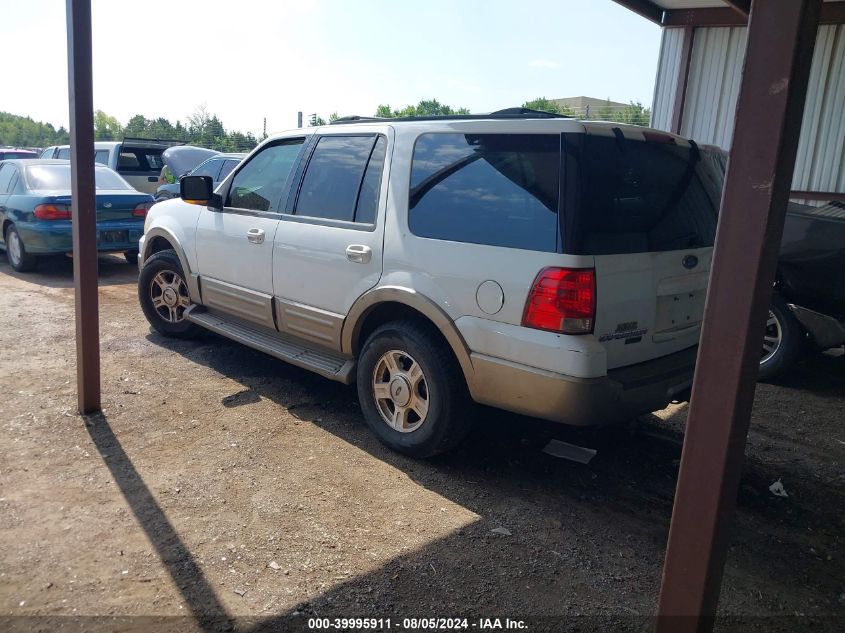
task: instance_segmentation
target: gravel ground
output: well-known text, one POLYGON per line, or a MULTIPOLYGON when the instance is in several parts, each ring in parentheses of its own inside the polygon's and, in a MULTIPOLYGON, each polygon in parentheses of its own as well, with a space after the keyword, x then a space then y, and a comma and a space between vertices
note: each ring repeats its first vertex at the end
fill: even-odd
MULTIPOLYGON (((194 341, 171 341, 151 332, 137 305, 134 268, 111 256, 100 261, 103 415, 84 419, 76 415, 72 267, 65 257, 46 261, 35 274, 19 275, 0 263, 0 373, 5 391, 0 407, 0 627, 9 630, 289 630, 306 627, 307 617, 393 617, 393 631, 402 617, 534 617, 531 630, 648 630, 654 612, 687 407, 678 404, 643 421, 638 431, 577 431, 487 409, 478 410, 472 440, 453 454, 428 461, 409 460, 382 447, 363 426, 354 388, 338 385, 211 334, 194 341), (540 450, 553 437, 599 450, 588 466, 550 456, 540 450)), ((719 630, 845 630, 845 427, 845 356, 814 355, 778 385, 759 385, 720 605, 719 630), (776 497, 768 489, 780 479, 789 497, 776 497)))

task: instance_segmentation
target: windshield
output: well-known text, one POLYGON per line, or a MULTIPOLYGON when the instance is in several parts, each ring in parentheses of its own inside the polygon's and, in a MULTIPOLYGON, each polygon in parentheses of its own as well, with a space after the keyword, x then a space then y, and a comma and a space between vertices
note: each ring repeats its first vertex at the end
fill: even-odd
MULTIPOLYGON (((30 190, 71 190, 71 172, 69 164, 53 165, 42 164, 44 165, 34 165, 26 167, 26 177, 30 190)), ((117 174, 105 167, 97 166, 95 170, 96 190, 132 190, 131 186, 117 174)))

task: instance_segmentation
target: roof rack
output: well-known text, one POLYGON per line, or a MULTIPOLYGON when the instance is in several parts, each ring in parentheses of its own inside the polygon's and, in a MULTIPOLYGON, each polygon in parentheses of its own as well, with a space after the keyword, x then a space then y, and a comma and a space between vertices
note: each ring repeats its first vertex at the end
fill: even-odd
POLYGON ((573 118, 565 115, 519 107, 512 107, 484 114, 427 115, 423 116, 395 117, 364 117, 356 115, 337 118, 329 124, 365 123, 380 122, 423 121, 470 120, 511 119, 562 119, 573 118))

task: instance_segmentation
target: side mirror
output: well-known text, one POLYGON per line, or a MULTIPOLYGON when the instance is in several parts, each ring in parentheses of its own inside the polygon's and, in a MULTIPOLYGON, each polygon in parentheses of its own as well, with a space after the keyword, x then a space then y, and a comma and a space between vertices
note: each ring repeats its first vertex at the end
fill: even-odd
POLYGON ((185 176, 180 179, 180 196, 182 200, 189 203, 218 208, 222 208, 222 202, 221 198, 213 193, 213 182, 211 176, 185 176))

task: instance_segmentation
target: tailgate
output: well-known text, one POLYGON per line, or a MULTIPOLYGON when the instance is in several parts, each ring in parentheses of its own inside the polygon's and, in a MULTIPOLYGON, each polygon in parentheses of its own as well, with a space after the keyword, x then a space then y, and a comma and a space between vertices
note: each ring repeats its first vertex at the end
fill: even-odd
POLYGON ((597 296, 595 335, 606 349, 608 370, 650 360, 685 349, 697 343, 703 314, 712 253, 712 246, 692 250, 595 256, 597 296))

